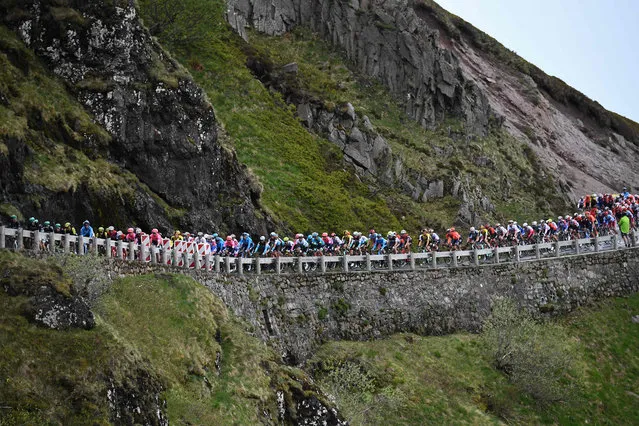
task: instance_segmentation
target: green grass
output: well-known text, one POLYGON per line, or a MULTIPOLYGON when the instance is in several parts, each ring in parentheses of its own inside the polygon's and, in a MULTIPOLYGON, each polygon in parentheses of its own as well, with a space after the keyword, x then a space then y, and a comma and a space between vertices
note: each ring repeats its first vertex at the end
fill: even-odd
MULTIPOLYGON (((133 383, 132 392, 144 393, 135 378, 145 377, 163 387, 169 421, 173 424, 195 424, 246 425, 259 424, 265 410, 273 418, 277 418, 276 390, 283 390, 290 403, 292 389, 299 389, 308 395, 314 395, 313 386, 305 373, 300 370, 282 365, 277 354, 252 334, 250 329, 231 315, 225 306, 202 285, 183 275, 147 275, 116 280, 96 302, 93 310, 96 315, 96 327, 88 331, 56 331, 37 326, 26 318, 28 295, 41 286, 49 286, 66 295, 73 293, 71 280, 55 262, 47 263, 4 251, 0 253, 0 268, 3 272, 0 282, 0 398, 0 425, 43 424, 109 424, 110 412, 106 396, 112 379, 114 384, 133 383), (215 363, 218 352, 222 354, 219 374, 215 363), (17 296, 8 296, 7 287, 17 296)), ((85 268, 86 262, 65 262, 64 268, 85 268)))
POLYGON ((396 335, 388 339, 371 342, 332 342, 321 347, 310 364, 322 386, 337 398, 337 403, 353 424, 492 424, 502 422, 521 424, 639 424, 639 357, 636 352, 639 328, 630 318, 639 313, 639 294, 628 298, 609 299, 594 307, 581 309, 567 317, 554 321, 554 325, 571 338, 570 344, 577 348, 571 375, 564 379, 575 385, 574 395, 569 400, 542 406, 516 388, 488 362, 480 335, 460 334, 443 337, 422 337, 409 334, 396 335), (338 371, 343 379, 338 386, 330 371, 338 371), (343 383, 358 385, 351 389, 343 383), (355 375, 352 366, 357 366, 355 375))

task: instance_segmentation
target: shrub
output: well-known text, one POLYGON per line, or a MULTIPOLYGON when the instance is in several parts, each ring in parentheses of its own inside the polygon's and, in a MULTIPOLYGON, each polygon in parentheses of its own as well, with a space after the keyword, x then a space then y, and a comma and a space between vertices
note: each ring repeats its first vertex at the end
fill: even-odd
POLYGON ((542 404, 568 399, 571 395, 571 385, 568 379, 572 359, 576 353, 570 341, 562 330, 556 326, 536 322, 528 313, 518 309, 513 301, 506 299, 495 303, 492 314, 485 323, 482 335, 489 358, 497 369, 505 373, 513 384, 542 404))

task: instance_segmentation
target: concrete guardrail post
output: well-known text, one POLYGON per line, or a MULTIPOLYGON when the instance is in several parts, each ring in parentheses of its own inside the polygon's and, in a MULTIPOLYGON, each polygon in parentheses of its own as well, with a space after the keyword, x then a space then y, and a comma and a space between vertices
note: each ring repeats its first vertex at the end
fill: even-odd
MULTIPOLYGON (((70 241, 71 235, 69 234, 63 234, 62 239, 63 237, 63 250, 65 254, 68 254, 70 251, 70 241)), ((120 252, 119 254, 121 258, 122 253, 120 252)))
POLYGON ((541 254, 539 246, 539 244, 535 244, 535 253, 536 259, 541 259, 541 254))
POLYGON ((560 257, 560 243, 561 242, 557 241, 555 243, 555 257, 560 257))
POLYGON ((165 266, 168 264, 170 253, 168 252, 173 250, 169 249, 165 249, 163 246, 161 253, 161 264, 165 266))
POLYGON ((98 251, 97 249, 98 245, 98 240, 96 236, 94 236, 92 242, 92 253, 95 255, 97 255, 98 251))
POLYGON ((416 264, 414 254, 415 253, 411 252, 410 251, 409 256, 410 269, 413 271, 416 269, 416 264))
POLYGON ((24 248, 24 242, 23 229, 19 227, 16 233, 16 239, 17 249, 18 251, 22 251, 24 248))
POLYGON ((214 258, 214 271, 219 274, 221 271, 221 259, 219 255, 216 255, 214 258))
POLYGON ((366 253, 366 270, 367 272, 371 272, 372 269, 371 264, 370 254, 368 253, 366 253))
POLYGON ((431 264, 432 268, 437 268, 437 253, 436 251, 432 251, 431 253, 430 251, 431 259, 431 264))
POLYGON ((55 252, 55 234, 52 230, 48 235, 48 239, 49 243, 48 250, 51 252, 55 252))
POLYGON ((326 265, 325 258, 323 255, 319 257, 320 267, 321 274, 322 273, 326 273, 326 265))
POLYGON ((274 261, 275 263, 275 271, 277 275, 281 274, 281 263, 280 258, 281 257, 277 256, 274 261))
POLYGON ((33 249, 36 253, 40 251, 40 234, 39 230, 37 230, 33 232, 33 249))
POLYGON ((349 268, 348 257, 349 256, 346 255, 342 256, 343 266, 343 271, 344 273, 348 273, 349 272, 349 268))
POLYGON ((618 248, 618 236, 619 235, 615 234, 612 239, 613 241, 613 250, 617 250, 618 248))
POLYGON ((210 272, 211 268, 211 253, 209 252, 207 252, 204 257, 204 265, 206 272, 210 272))
POLYGON ((600 251, 599 246, 599 235, 596 235, 594 240, 595 240, 594 246, 594 250, 595 252, 599 252, 600 251))
POLYGON ((498 264, 500 263, 499 246, 497 246, 493 248, 494 254, 494 264, 498 264))
POLYGON ((225 272, 226 274, 230 274, 231 272, 231 265, 230 258, 227 256, 224 257, 225 268, 225 272))
POLYGON ((473 262, 475 266, 479 266, 479 261, 478 250, 475 248, 473 251, 473 262))
POLYGON ((178 267, 179 263, 179 254, 177 249, 173 248, 171 252, 171 265, 174 267, 178 267))
POLYGON ((128 245, 128 260, 131 261, 135 260, 135 244, 132 240, 128 245))
POLYGON ((0 226, 0 249, 4 249, 6 246, 6 240, 5 242, 6 234, 5 228, 4 226, 0 226))
POLYGON ((519 263, 521 259, 520 258, 520 247, 519 245, 515 245, 514 247, 515 253, 515 260, 518 264, 519 263))
POLYGON ((188 269, 190 268, 190 264, 189 260, 188 251, 186 251, 181 254, 183 259, 183 263, 182 265, 183 269, 188 269))
POLYGON ((580 249, 579 240, 578 238, 574 240, 574 246, 575 254, 580 254, 580 249))
POLYGON ((452 261, 453 267, 457 268, 458 266, 458 259, 456 250, 449 253, 452 257, 452 261))
POLYGON ((393 271, 393 261, 392 254, 388 253, 390 254, 387 254, 387 259, 388 271, 393 271))
MULTIPOLYGON (((116 255, 118 259, 122 259, 123 257, 123 241, 119 240, 117 241, 116 250, 116 255)), ((65 237, 65 246, 66 246, 66 239, 67 241, 66 235, 65 237)), ((67 247, 66 247, 65 248, 65 252, 67 252, 67 247)))
POLYGON ((304 273, 303 272, 303 261, 301 256, 297 257, 297 272, 300 274, 304 273))
POLYGON ((138 248, 140 257, 139 258, 140 262, 145 263, 146 263, 147 253, 147 248, 144 244, 140 244, 138 248))
POLYGON ((107 259, 112 257, 112 245, 113 243, 110 237, 105 240, 105 249, 107 259))
POLYGON ((239 275, 243 275, 244 273, 244 271, 242 261, 242 257, 238 257, 234 260, 236 261, 236 265, 237 271, 239 275))
POLYGON ((150 248, 151 256, 151 264, 156 265, 157 263, 157 257, 158 251, 157 246, 153 246, 153 244, 150 248))
POLYGON ((254 260, 255 266, 255 273, 258 275, 262 274, 261 273, 261 265, 259 255, 257 258, 256 256, 254 260))
POLYGON ((197 270, 199 270, 201 266, 199 250, 198 251, 197 246, 193 254, 194 265, 194 269, 197 270))

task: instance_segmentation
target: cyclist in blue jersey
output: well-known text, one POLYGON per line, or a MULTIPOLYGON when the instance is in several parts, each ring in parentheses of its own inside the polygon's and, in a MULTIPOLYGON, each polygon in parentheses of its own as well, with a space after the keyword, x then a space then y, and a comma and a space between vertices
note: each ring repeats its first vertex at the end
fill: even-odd
POLYGON ((383 254, 385 249, 387 246, 387 240, 380 234, 376 234, 375 236, 375 240, 372 247, 372 253, 375 254, 383 254))

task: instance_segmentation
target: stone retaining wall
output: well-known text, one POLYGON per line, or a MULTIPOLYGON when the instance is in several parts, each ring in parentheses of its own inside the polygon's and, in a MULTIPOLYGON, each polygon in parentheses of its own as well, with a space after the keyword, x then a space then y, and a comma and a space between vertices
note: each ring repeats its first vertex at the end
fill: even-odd
POLYGON ((125 275, 165 271, 188 274, 206 286, 237 314, 253 326, 257 335, 270 342, 291 362, 298 363, 308 358, 317 344, 327 340, 341 339, 362 340, 382 337, 397 332, 413 332, 421 334, 444 334, 461 330, 478 331, 489 312, 493 301, 507 297, 537 315, 551 315, 562 314, 605 297, 629 295, 639 290, 639 248, 618 251, 504 265, 456 268, 409 272, 296 275, 229 276, 118 261, 107 264, 112 274, 125 275))

